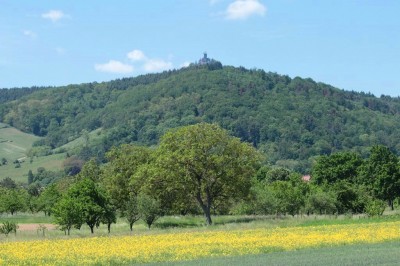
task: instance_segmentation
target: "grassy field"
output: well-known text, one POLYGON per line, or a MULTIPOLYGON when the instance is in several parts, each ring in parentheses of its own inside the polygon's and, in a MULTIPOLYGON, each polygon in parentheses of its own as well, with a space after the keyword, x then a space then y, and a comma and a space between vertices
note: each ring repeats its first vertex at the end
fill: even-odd
POLYGON ((36 173, 39 167, 43 167, 47 170, 62 170, 62 164, 65 159, 65 154, 63 153, 61 154, 55 154, 47 156, 34 157, 31 163, 29 158, 22 163, 21 163, 19 168, 15 168, 15 164, 10 162, 6 165, 0 166, 0 178, 8 177, 12 178, 15 182, 22 182, 26 183, 29 170, 32 170, 33 173, 36 173))
POLYGON ((65 154, 63 153, 46 156, 36 157, 33 158, 32 163, 27 157, 27 153, 31 148, 33 142, 40 139, 39 137, 22 132, 14 128, 0 122, 0 159, 7 158, 8 164, 0 166, 0 178, 10 177, 17 182, 27 182, 27 175, 29 170, 31 170, 35 173, 38 167, 43 167, 47 170, 58 170, 62 169, 62 163, 65 158, 65 154), (23 161, 18 169, 13 162, 18 159, 23 161))
POLYGON ((0 158, 6 158, 11 164, 15 159, 25 158, 28 150, 32 147, 32 143, 40 138, 30 134, 24 133, 12 127, 7 126, 6 124, 0 123, 0 158))

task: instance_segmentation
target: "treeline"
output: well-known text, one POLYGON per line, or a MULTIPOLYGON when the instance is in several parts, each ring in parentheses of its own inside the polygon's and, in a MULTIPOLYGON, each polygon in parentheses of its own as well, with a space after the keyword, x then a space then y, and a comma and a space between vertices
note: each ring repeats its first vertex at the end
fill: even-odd
POLYGON ((370 155, 364 160, 359 154, 352 152, 341 152, 318 157, 313 167, 311 176, 303 176, 283 168, 272 168, 265 166, 261 167, 258 171, 248 198, 234 208, 233 212, 240 214, 263 214, 298 215, 323 214, 327 215, 350 214, 366 214, 370 216, 382 215, 386 207, 390 206, 393 211, 396 200, 400 197, 400 169, 398 157, 385 146, 375 146, 370 149, 370 155))
POLYGON ((284 168, 268 166, 264 157, 253 147, 232 136, 225 130, 214 124, 201 123, 169 131, 162 137, 159 145, 155 148, 126 144, 113 148, 106 154, 107 164, 101 165, 94 159, 86 163, 78 174, 62 179, 44 189, 33 182, 26 190, 19 187, 8 178, 0 182, 0 212, 8 212, 12 214, 18 211, 43 211, 48 215, 54 215, 56 221, 68 234, 72 228, 79 228, 86 223, 92 232, 101 224, 106 224, 109 231, 118 216, 125 217, 132 231, 134 223, 142 218, 149 227, 162 215, 204 215, 206 224, 212 224, 212 215, 223 214, 278 215, 331 215, 365 213, 370 216, 382 215, 388 203, 393 209, 396 201, 400 196, 400 171, 398 157, 386 146, 373 146, 365 160, 359 153, 343 152, 318 157, 312 170, 311 180, 307 181, 301 174, 284 168))
POLYGON ((342 91, 326 84, 316 82, 310 79, 294 78, 261 70, 230 67, 218 64, 213 67, 197 65, 182 69, 100 83, 92 83, 40 90, 2 105, 0 109, 0 120, 26 132, 45 137, 35 145, 49 151, 82 136, 83 132, 90 132, 101 127, 102 137, 74 154, 85 160, 94 156, 105 162, 105 154, 114 146, 129 143, 148 146, 155 145, 169 129, 203 122, 216 123, 243 141, 250 143, 265 154, 270 163, 304 173, 309 172, 315 156, 325 155, 348 150, 367 156, 371 145, 385 145, 399 155, 400 132, 396 129, 400 123, 400 99, 386 96, 376 97, 370 94, 342 91))

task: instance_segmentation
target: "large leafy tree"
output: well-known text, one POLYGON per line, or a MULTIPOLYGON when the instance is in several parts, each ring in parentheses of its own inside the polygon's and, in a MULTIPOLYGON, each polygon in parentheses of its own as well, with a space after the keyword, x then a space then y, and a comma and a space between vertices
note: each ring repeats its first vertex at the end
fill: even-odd
POLYGON ((232 137, 227 132, 214 124, 199 123, 199 124, 184 127, 168 132, 162 137, 160 145, 157 151, 156 162, 156 166, 160 168, 160 174, 157 175, 155 182, 162 185, 163 190, 175 195, 175 199, 179 199, 176 195, 180 195, 181 200, 188 202, 188 198, 192 198, 197 201, 205 216, 207 225, 212 224, 211 211, 214 203, 219 200, 239 199, 248 194, 251 183, 250 179, 255 174, 260 158, 255 149, 246 143, 242 143, 238 138, 232 137))
POLYGON ((363 182, 373 190, 375 196, 379 199, 384 200, 388 202, 392 209, 394 208, 393 203, 394 199, 400 196, 400 177, 399 162, 398 158, 388 147, 380 145, 372 147, 370 155, 365 164, 360 172, 360 175, 363 182))

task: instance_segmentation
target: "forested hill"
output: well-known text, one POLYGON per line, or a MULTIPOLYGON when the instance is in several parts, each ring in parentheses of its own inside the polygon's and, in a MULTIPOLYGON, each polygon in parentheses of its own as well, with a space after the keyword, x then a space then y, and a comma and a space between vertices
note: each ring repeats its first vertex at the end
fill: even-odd
POLYGON ((384 144, 399 154, 400 150, 400 99, 383 96, 378 98, 370 94, 343 91, 322 83, 317 83, 310 79, 294 78, 260 70, 250 70, 240 67, 223 66, 219 63, 201 66, 197 65, 182 69, 101 83, 92 83, 53 88, 47 88, 31 91, 24 96, 0 100, 0 120, 21 130, 45 137, 40 144, 56 148, 86 133, 102 127, 101 140, 91 146, 88 152, 94 155, 101 155, 113 145, 132 142, 153 146, 163 134, 170 128, 201 122, 214 122, 229 130, 234 135, 252 144, 265 153, 269 161, 296 170, 307 171, 313 156, 330 153, 341 150, 353 150, 365 154, 373 144, 384 144))

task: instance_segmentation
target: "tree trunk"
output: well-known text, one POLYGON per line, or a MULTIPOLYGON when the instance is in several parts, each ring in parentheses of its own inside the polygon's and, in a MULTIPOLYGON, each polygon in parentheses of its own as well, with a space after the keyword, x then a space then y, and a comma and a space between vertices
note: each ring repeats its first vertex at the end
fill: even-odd
POLYGON ((130 222, 129 224, 130 228, 131 233, 133 230, 133 226, 134 222, 130 222))
POLYGON ((394 209, 394 200, 389 200, 389 202, 392 212, 394 209))
POLYGON ((94 225, 92 225, 91 227, 90 225, 91 234, 95 233, 94 232, 94 225))
POLYGON ((108 223, 107 227, 108 225, 108 234, 110 234, 111 224, 112 223, 108 223))
POLYGON ((212 224, 210 208, 211 204, 211 198, 208 194, 210 193, 207 193, 207 205, 205 204, 204 203, 201 197, 201 194, 199 190, 196 195, 196 198, 198 202, 202 209, 206 219, 206 223, 207 225, 211 225, 212 224))
POLYGON ((212 225, 212 222, 210 210, 209 206, 204 206, 206 207, 204 211, 205 211, 206 224, 208 225, 212 225))

